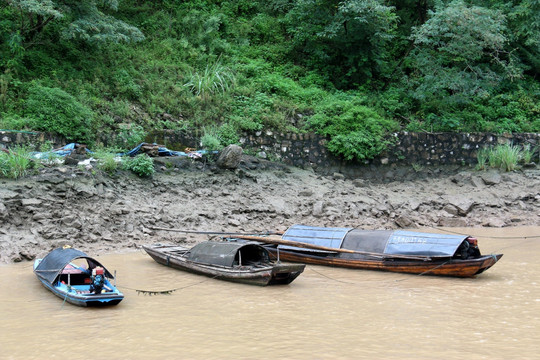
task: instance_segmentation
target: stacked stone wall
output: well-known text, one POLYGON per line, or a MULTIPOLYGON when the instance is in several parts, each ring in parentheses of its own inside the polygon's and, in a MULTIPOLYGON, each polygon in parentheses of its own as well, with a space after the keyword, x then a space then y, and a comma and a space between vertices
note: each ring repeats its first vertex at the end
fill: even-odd
POLYGON ((47 133, 41 132, 20 131, 6 130, 0 130, 0 148, 9 148, 18 145, 24 145, 32 147, 36 149, 40 147, 38 146, 48 141, 52 144, 61 146, 65 145, 65 140, 61 137, 47 133))
POLYGON ((404 132, 393 134, 391 138, 392 145, 382 154, 374 159, 360 164, 353 162, 345 162, 329 153, 325 146, 327 140, 315 134, 277 134, 270 132, 259 132, 252 134, 246 134, 241 140, 242 146, 263 157, 274 157, 290 165, 298 166, 333 167, 346 164, 350 166, 359 165, 409 165, 413 164, 424 165, 469 165, 476 164, 479 150, 502 144, 511 144, 520 145, 529 144, 534 147, 540 144, 540 134, 535 133, 506 134, 502 135, 487 133, 410 133, 404 132))
MULTIPOLYGON (((373 166, 384 165, 417 165, 421 166, 454 165, 476 165, 478 150, 502 144, 511 144, 520 145, 529 144, 533 147, 540 145, 540 133, 501 134, 483 133, 414 133, 402 132, 393 134, 390 138, 392 145, 382 154, 374 159, 361 163, 353 161, 348 162, 329 153, 326 147, 327 139, 314 133, 300 134, 289 133, 285 134, 268 131, 243 134, 240 144, 247 153, 271 160, 281 161, 286 164, 301 167, 311 167, 321 170, 326 169, 330 171, 337 170, 341 171, 345 168, 353 172, 361 171, 367 165, 373 166)), ((192 148, 198 148, 200 142, 198 134, 194 134, 183 131, 163 131, 149 134, 145 141, 158 143, 167 147, 172 150, 183 150, 187 147, 192 148)), ((30 144, 36 146, 46 141, 50 141, 54 144, 60 146, 65 145, 60 138, 45 133, 29 132, 0 131, 0 147, 8 148, 17 144, 30 144)))

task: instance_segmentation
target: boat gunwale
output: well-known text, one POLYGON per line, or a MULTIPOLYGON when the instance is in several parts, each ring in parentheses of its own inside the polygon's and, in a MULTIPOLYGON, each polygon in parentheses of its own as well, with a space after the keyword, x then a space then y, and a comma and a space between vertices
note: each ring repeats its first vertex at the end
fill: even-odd
POLYGON ((258 267, 251 265, 247 265, 235 267, 231 267, 215 264, 209 264, 193 261, 188 259, 181 255, 168 253, 167 251, 160 251, 156 250, 150 246, 142 245, 143 249, 148 250, 155 253, 155 254, 160 255, 174 259, 186 264, 192 264, 192 265, 210 269, 218 269, 226 272, 237 273, 247 273, 262 272, 272 270, 276 267, 276 263, 271 262, 266 265, 258 267))
MULTIPOLYGON (((383 271, 412 274, 420 274, 455 277, 472 277, 483 272, 491 267, 502 258, 503 254, 483 255, 478 258, 464 260, 449 258, 428 261, 416 260, 385 259, 383 260, 361 259, 350 259, 338 258, 331 256, 319 256, 314 254, 302 253, 295 251, 283 250, 279 250, 280 257, 288 261, 308 264, 368 270, 383 271)), ((277 254, 276 248, 271 247, 267 247, 271 254, 277 254)))

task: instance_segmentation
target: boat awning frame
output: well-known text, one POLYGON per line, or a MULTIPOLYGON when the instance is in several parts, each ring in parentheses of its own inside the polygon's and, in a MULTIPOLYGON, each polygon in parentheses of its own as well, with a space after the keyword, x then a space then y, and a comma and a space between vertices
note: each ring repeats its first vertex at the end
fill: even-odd
MULTIPOLYGON (((286 240, 300 242, 320 246, 337 249, 341 248, 344 239, 347 233, 353 229, 351 228, 326 228, 302 225, 297 224, 288 228, 286 232, 282 235, 282 239, 286 240)), ((296 247, 287 245, 279 245, 279 249, 284 249, 324 253, 328 253, 329 251, 296 247)))
POLYGON ((266 249, 259 244, 254 242, 225 242, 207 241, 196 245, 186 253, 186 258, 191 261, 211 265, 217 265, 227 267, 233 267, 237 258, 237 253, 244 249, 243 256, 239 257, 239 260, 247 260, 247 259, 265 262, 269 261, 270 257, 267 249, 266 249))
POLYGON ((435 257, 452 257, 456 252, 458 248, 469 236, 465 235, 439 234, 397 230, 392 233, 387 242, 384 252, 385 254, 416 255, 435 257))
POLYGON ((56 281, 57 278, 66 266, 67 265, 74 260, 79 259, 86 259, 90 270, 98 266, 104 268, 105 276, 109 278, 113 278, 113 275, 98 261, 88 256, 82 251, 71 248, 57 248, 44 257, 35 269, 35 273, 41 278, 52 284, 56 281))

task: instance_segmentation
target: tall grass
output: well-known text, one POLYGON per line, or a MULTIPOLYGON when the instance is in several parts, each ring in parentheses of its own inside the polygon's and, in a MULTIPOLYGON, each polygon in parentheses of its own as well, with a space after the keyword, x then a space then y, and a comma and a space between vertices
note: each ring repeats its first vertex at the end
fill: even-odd
POLYGON ((92 156, 97 160, 97 168, 110 174, 114 174, 119 167, 119 161, 117 161, 117 154, 113 151, 106 149, 97 149, 92 156))
POLYGON ((479 150, 477 157, 477 170, 484 170, 488 167, 485 165, 489 163, 489 167, 498 169, 509 172, 515 170, 520 162, 529 163, 530 162, 536 149, 530 149, 530 145, 521 146, 510 144, 506 144, 502 145, 499 145, 493 148, 479 150))
POLYGON ((502 146, 497 147, 497 151, 496 156, 498 157, 500 165, 499 166, 501 170, 507 171, 511 171, 515 170, 518 164, 522 157, 521 150, 519 146, 515 146, 510 144, 500 145, 502 146))
POLYGON ((233 87, 236 81, 234 74, 230 69, 221 64, 220 57, 213 64, 208 64, 203 72, 199 73, 200 72, 191 73, 187 82, 184 86, 188 87, 194 95, 199 96, 204 100, 208 99, 209 96, 227 92, 231 88, 233 87))
POLYGON ((538 147, 531 148, 531 144, 527 144, 523 146, 523 150, 522 155, 523 161, 525 164, 529 164, 533 162, 533 158, 538 149, 538 147))
POLYGON ((221 142, 219 138, 219 133, 217 128, 215 127, 204 127, 204 133, 202 137, 201 138, 201 147, 209 151, 218 150, 222 148, 221 142))
POLYGON ((27 147, 17 146, 11 149, 7 152, 0 151, 0 176, 7 178, 17 179, 27 175, 29 169, 33 167, 33 163, 30 152, 27 147))
POLYGON ((477 156, 477 164, 476 169, 479 170, 486 170, 489 159, 490 151, 486 149, 482 149, 478 151, 477 156))

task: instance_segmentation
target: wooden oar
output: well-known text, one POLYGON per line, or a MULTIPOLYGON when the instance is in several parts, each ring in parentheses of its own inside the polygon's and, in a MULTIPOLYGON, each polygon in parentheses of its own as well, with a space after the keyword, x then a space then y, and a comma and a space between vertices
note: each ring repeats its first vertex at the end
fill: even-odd
POLYGON ((280 238, 275 238, 259 236, 242 235, 238 235, 233 238, 235 238, 260 242, 268 243, 268 244, 285 245, 303 248, 326 251, 344 253, 359 254, 373 257, 382 258, 398 258, 403 259, 418 260, 429 261, 432 259, 427 256, 406 255, 392 254, 384 254, 351 250, 350 249, 334 248, 312 244, 306 243, 287 240, 280 238))
MULTIPOLYGON (((176 232, 187 233, 197 234, 216 235, 232 235, 237 236, 245 235, 245 233, 231 232, 209 231, 188 230, 169 228, 150 226, 144 225, 148 228, 154 230, 159 230, 176 232)), ((264 233, 264 234, 269 235, 282 235, 283 233, 284 232, 273 231, 269 231, 264 233)))
MULTIPOLYGON (((221 235, 229 235, 239 239, 249 240, 268 243, 270 244, 285 245, 304 248, 327 251, 334 252, 348 253, 364 255, 379 258, 393 258, 429 261, 432 260, 429 256, 413 255, 384 254, 351 250, 338 248, 333 248, 317 245, 287 240, 280 238, 271 238, 263 236, 245 235, 241 233, 227 232, 200 231, 194 230, 187 230, 149 226, 148 226, 147 227, 154 230, 160 230, 187 233, 221 235)), ((282 234, 282 232, 268 232, 268 234, 282 234)))

